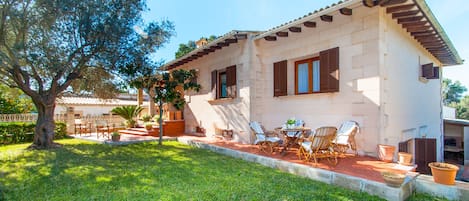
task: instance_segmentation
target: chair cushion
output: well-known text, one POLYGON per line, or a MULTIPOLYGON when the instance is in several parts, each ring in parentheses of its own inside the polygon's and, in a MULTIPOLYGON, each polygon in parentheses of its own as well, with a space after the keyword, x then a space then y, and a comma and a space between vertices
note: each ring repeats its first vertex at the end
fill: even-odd
POLYGON ((252 121, 254 122, 250 122, 250 127, 253 129, 256 134, 264 134, 264 130, 263 132, 262 128, 258 122, 252 121))

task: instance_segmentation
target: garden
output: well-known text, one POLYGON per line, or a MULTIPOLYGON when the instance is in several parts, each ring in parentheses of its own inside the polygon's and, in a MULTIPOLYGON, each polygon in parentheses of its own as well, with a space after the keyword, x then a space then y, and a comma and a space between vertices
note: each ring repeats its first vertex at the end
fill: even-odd
MULTIPOLYGON (((304 178, 286 173, 256 164, 214 153, 207 150, 192 147, 175 142, 167 142, 160 146, 155 142, 129 145, 125 146, 114 146, 99 144, 73 139, 56 140, 63 145, 63 148, 30 151, 25 149, 29 144, 23 144, 0 146, 0 200, 381 200, 381 198, 363 193, 353 191, 304 178)), ((414 194, 410 200, 441 200, 424 194, 414 194)))

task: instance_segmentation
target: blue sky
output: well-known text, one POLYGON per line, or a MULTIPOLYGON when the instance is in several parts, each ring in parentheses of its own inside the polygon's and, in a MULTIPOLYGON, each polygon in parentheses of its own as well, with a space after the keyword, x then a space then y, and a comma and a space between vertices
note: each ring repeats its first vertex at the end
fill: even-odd
MULTIPOLYGON (((261 31, 269 29, 334 3, 338 2, 338 0, 247 0, 200 0, 196 1, 190 0, 148 0, 147 3, 150 10, 144 16, 145 21, 157 21, 166 19, 174 23, 176 31, 176 35, 156 53, 157 60, 161 59, 168 62, 174 59, 174 54, 177 50, 180 43, 186 43, 190 40, 196 40, 203 36, 215 35, 220 36, 232 30, 257 30, 261 31)), ((469 37, 466 36, 469 31, 469 7, 464 0, 426 0, 427 3, 458 51, 462 59, 467 60, 464 65, 447 67, 443 68, 443 76, 454 80, 458 80, 469 89, 469 37)))

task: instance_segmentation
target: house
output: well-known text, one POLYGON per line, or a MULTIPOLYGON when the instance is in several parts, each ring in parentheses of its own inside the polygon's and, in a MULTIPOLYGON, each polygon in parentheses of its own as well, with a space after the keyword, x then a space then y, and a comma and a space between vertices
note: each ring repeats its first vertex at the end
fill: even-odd
POLYGON ((184 111, 187 132, 193 132, 198 125, 207 129, 207 135, 213 135, 217 128, 230 129, 234 130, 234 140, 245 143, 252 143, 252 138, 248 122, 259 121, 269 130, 282 125, 288 118, 293 117, 304 120, 307 127, 316 128, 322 126, 339 126, 343 121, 356 120, 361 126, 360 134, 356 136, 359 153, 375 156, 378 143, 398 146, 399 142, 418 137, 436 138, 437 152, 437 160, 441 161, 443 157, 443 130, 440 67, 462 64, 462 60, 433 14, 423 0, 347 0, 324 8, 292 21, 262 32, 248 31, 232 31, 176 60, 171 61, 164 66, 167 70, 178 69, 199 69, 198 83, 202 86, 201 92, 186 94, 188 103, 184 111))
POLYGON ((456 118, 456 113, 455 108, 444 106, 443 111, 444 133, 443 131, 444 139, 444 160, 447 161, 462 165, 469 165, 469 147, 466 142, 469 142, 469 120, 459 119, 456 118))
MULTIPOLYGON (((111 115, 111 110, 116 107, 121 106, 138 105, 137 99, 137 95, 127 94, 120 94, 117 98, 113 99, 101 99, 93 97, 87 97, 65 96, 57 99, 56 103, 55 114, 65 114, 72 111, 75 117, 79 118, 83 116, 92 116, 111 115)), ((148 97, 144 99, 142 106, 144 109, 141 114, 146 114, 148 109, 148 97)))

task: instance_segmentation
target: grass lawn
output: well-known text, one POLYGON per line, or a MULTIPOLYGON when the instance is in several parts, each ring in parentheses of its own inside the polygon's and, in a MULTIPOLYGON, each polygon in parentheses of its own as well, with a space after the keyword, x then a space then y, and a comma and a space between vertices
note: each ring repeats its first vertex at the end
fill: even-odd
MULTIPOLYGON (((46 151, 27 151, 23 149, 29 144, 20 145, 0 146, 0 200, 382 200, 377 197, 314 181, 259 165, 232 158, 201 149, 191 147, 175 142, 164 142, 164 146, 159 146, 155 143, 148 143, 123 146, 113 146, 97 144, 73 139, 56 141, 65 145, 63 148, 46 151)), ((412 200, 439 200, 427 195, 419 194, 412 196, 412 200)))

